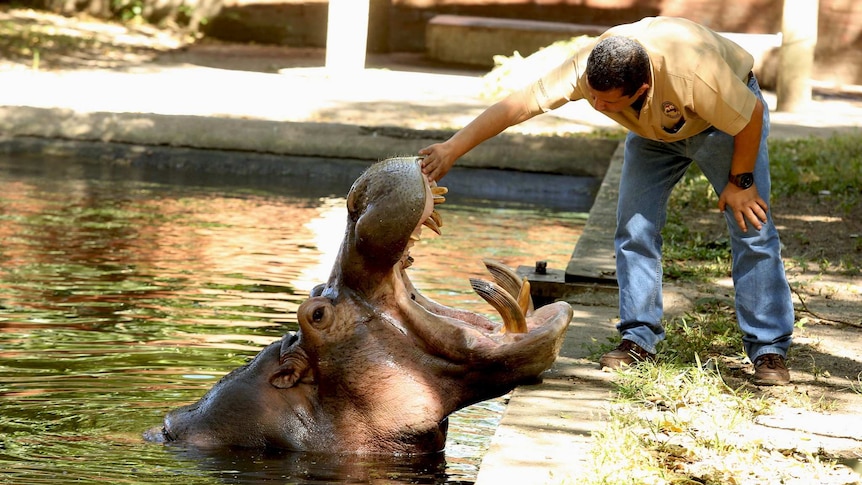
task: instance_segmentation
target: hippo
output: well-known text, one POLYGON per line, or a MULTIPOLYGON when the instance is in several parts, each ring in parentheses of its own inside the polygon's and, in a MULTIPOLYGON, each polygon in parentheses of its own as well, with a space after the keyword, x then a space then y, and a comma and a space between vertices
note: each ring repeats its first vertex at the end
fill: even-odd
POLYGON ((347 195, 347 224, 343 241, 327 282, 314 288, 297 310, 299 329, 266 347, 248 363, 224 376, 198 402, 169 411, 161 425, 144 432, 145 440, 211 449, 228 447, 274 449, 317 453, 413 455, 441 452, 445 446, 449 414, 472 404, 506 394, 520 384, 534 382, 554 363, 573 314, 570 304, 560 301, 534 309, 527 280, 497 261, 485 260, 492 280, 471 279, 471 287, 499 313, 502 324, 478 313, 446 307, 422 295, 409 280, 408 269, 414 262, 409 252, 424 226, 441 235, 442 220, 434 206, 445 201, 446 190, 422 174, 419 157, 399 157, 375 163, 356 179, 347 195))

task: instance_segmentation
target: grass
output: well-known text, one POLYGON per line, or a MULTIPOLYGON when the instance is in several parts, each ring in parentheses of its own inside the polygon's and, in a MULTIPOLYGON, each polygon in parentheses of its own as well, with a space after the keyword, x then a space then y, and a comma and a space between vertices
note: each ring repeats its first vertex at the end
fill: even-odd
POLYGON ((825 139, 814 138, 774 141, 770 142, 771 172, 773 179, 773 197, 791 197, 801 192, 816 195, 827 193, 838 198, 838 206, 846 210, 859 203, 862 194, 862 136, 855 134, 844 134, 825 139))
MULTIPOLYGON (((716 470, 706 471, 702 462, 733 453, 751 455, 754 448, 736 435, 756 415, 769 408, 766 402, 728 388, 716 372, 700 367, 665 363, 644 365, 619 374, 618 393, 611 415, 611 421, 623 435, 631 435, 627 440, 643 448, 642 452, 633 455, 639 463, 633 463, 629 469, 652 470, 652 479, 648 483, 701 483, 708 477, 720 475, 716 470), (695 463, 701 469, 696 472, 687 469, 695 463)), ((627 483, 606 476, 595 483, 627 483)), ((629 454, 631 447, 621 448, 614 445, 615 453, 629 454)), ((597 455, 601 460, 603 469, 610 457, 597 455)), ((628 479, 632 478, 627 470, 618 469, 628 479)), ((598 450, 607 450, 606 446, 597 446, 598 450)), ((634 483, 647 482, 642 477, 634 483)))
MULTIPOLYGON (((725 378, 731 372, 717 354, 742 346, 734 322, 722 312, 709 313, 701 306, 689 315, 667 322, 668 337, 659 349, 660 360, 617 371, 609 418, 604 429, 593 434, 594 442, 583 477, 583 485, 688 484, 764 484, 803 483, 840 484, 859 483, 831 457, 819 450, 808 450, 794 442, 776 442, 761 437, 752 427, 756 418, 771 411, 776 406, 821 411, 831 411, 833 403, 811 400, 805 393, 791 392, 779 399, 768 394, 757 396, 742 386, 734 389, 725 378)), ((704 302, 706 306, 722 307, 724 303, 704 302)))
MULTIPOLYGON (((607 428, 596 434, 584 485, 795 483, 843 484, 860 482, 829 456, 818 450, 806 450, 798 443, 775 444, 750 432, 756 417, 777 406, 818 411, 832 411, 836 403, 791 389, 783 393, 754 395, 743 387, 733 388, 728 384, 745 359, 733 309, 732 297, 701 299, 688 314, 665 321, 666 339, 659 345, 659 360, 618 371, 607 428)), ((859 206, 862 189, 862 135, 837 135, 827 139, 778 140, 770 143, 774 202, 783 197, 819 197, 827 194, 833 207, 848 213, 859 206)), ((705 224, 692 222, 715 213, 716 196, 702 173, 694 166, 673 192, 669 205, 668 222, 664 230, 665 279, 685 283, 710 283, 730 277, 730 250, 722 217, 705 224)), ((858 272, 858 264, 846 261, 828 261, 802 257, 797 263, 822 272, 833 265, 842 266, 845 272, 858 272)), ((619 336, 594 351, 594 358, 616 346, 619 336)), ((862 374, 849 391, 862 394, 862 374)), ((812 362, 811 373, 820 372, 812 362)))
MULTIPOLYGON (((862 134, 839 134, 826 139, 816 138, 770 141, 770 157, 772 181, 772 204, 783 198, 802 197, 829 197, 829 202, 840 211, 847 212, 860 205, 862 193, 862 134)), ((723 221, 716 213, 715 205, 717 198, 710 184, 700 170, 694 164, 672 193, 668 208, 668 220, 663 232, 665 277, 693 281, 707 281, 730 276, 730 249, 723 221), (721 223, 707 224, 690 224, 695 220, 712 217, 721 223)), ((824 268, 834 264, 845 273, 858 274, 860 269, 854 259, 848 257, 833 262, 821 259, 797 260, 795 265, 824 268)), ((857 238, 857 252, 862 252, 862 238, 857 238)))

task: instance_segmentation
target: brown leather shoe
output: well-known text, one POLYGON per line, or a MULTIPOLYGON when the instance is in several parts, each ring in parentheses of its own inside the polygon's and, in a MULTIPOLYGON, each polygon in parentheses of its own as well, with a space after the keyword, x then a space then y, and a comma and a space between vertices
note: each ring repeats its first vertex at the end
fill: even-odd
POLYGON ((638 362, 650 360, 655 360, 655 354, 650 353, 630 340, 623 340, 617 348, 605 354, 599 359, 600 369, 616 369, 624 365, 629 366, 635 365, 638 362))
POLYGON ((778 354, 765 354, 758 357, 754 363, 755 371, 753 379, 753 383, 757 385, 786 385, 790 383, 790 374, 785 362, 785 358, 778 354))

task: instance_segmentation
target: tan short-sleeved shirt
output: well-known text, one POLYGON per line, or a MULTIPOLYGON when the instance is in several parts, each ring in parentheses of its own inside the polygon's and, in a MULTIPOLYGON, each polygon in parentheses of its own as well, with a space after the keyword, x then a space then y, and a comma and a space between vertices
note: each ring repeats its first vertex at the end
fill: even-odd
POLYGON ((613 27, 554 70, 521 91, 526 109, 533 113, 554 109, 568 102, 584 98, 594 105, 588 91, 585 71, 588 56, 597 42, 608 36, 619 35, 634 39, 642 45, 650 57, 652 80, 640 113, 629 107, 619 113, 604 113, 626 128, 645 138, 662 141, 678 141, 695 135, 712 126, 731 135, 736 135, 747 125, 756 103, 756 97, 747 87, 748 75, 754 65, 753 57, 741 47, 722 36, 698 24, 684 19, 665 17, 649 17, 635 23, 613 27))

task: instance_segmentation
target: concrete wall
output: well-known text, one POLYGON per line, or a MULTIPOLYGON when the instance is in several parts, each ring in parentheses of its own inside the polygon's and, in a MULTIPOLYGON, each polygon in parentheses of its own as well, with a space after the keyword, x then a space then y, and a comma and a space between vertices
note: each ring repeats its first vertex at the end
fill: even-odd
MULTIPOLYGON (((373 52, 426 52, 425 30, 431 18, 440 14, 549 21, 604 26, 635 21, 645 16, 664 15, 686 17, 719 31, 762 34, 780 32, 784 0, 680 0, 674 1, 646 0, 369 0, 371 4, 368 49, 373 52)), ((222 11, 202 27, 206 35, 227 40, 260 42, 296 46, 325 47, 328 0, 224 0, 222 11)), ((862 0, 820 0, 819 37, 816 54, 814 79, 842 84, 862 84, 862 0)))
MULTIPOLYGON (((494 57, 498 55, 511 56, 516 52, 525 57, 561 39, 583 36, 598 36, 604 31, 604 27, 556 22, 504 19, 455 15, 439 15, 432 18, 426 26, 426 56, 432 60, 448 63, 467 64, 490 69, 495 66, 494 57)), ((753 69, 757 76, 761 87, 768 89, 775 89, 778 77, 778 49, 781 45, 782 35, 776 34, 721 33, 744 48, 753 55, 755 62, 753 69)))
POLYGON ((561 39, 582 36, 598 36, 604 31, 604 27, 557 22, 489 18, 458 15, 439 15, 432 18, 426 26, 425 52, 432 59, 445 62, 467 64, 489 68, 493 68, 495 64, 493 59, 495 55, 511 56, 516 51, 525 57, 561 39))

